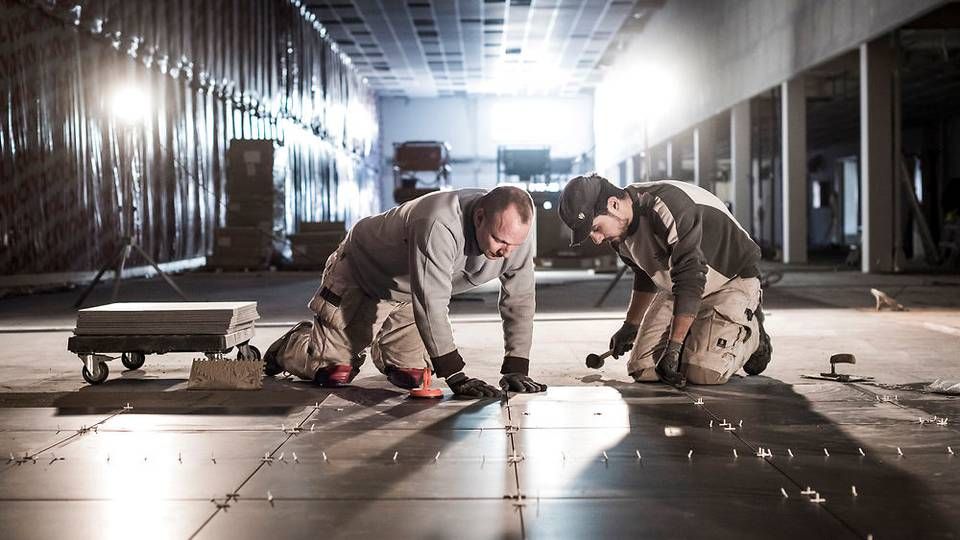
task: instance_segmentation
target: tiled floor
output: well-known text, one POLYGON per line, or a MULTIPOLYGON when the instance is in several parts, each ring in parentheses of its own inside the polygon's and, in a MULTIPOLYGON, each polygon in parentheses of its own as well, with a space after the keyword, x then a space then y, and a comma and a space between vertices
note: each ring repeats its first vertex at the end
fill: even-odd
MULTIPOLYGON (((960 440, 953 425, 909 423, 903 404, 873 401, 852 387, 811 382, 798 393, 772 378, 743 379, 719 392, 678 391, 655 385, 612 387, 557 387, 540 396, 513 396, 507 401, 465 401, 413 402, 399 395, 369 408, 348 404, 356 388, 329 395, 316 406, 238 415, 226 410, 173 414, 119 409, 91 415, 62 414, 50 409, 5 409, 0 444, 15 454, 0 470, 0 516, 7 532, 18 538, 51 538, 66 516, 73 516, 72 538, 116 538, 136 536, 220 538, 315 537, 365 538, 380 536, 458 538, 758 536, 763 530, 790 537, 951 537, 960 518, 960 463, 946 449, 960 440), (867 409, 862 417, 853 403, 867 409)), ((930 400, 941 407, 953 400, 930 400)))
MULTIPOLYGON (((89 388, 79 379, 79 362, 64 350, 66 333, 0 333, 9 353, 0 362, 0 373, 8 375, 0 392, 0 536, 14 538, 694 538, 955 538, 960 520, 960 455, 958 398, 925 392, 923 386, 938 377, 960 376, 960 337, 941 330, 960 327, 958 311, 949 303, 897 314, 876 314, 861 306, 813 306, 799 279, 796 290, 769 294, 768 319, 776 348, 775 361, 762 377, 735 377, 728 385, 675 390, 662 385, 629 383, 619 361, 610 360, 600 372, 583 367, 584 353, 599 350, 617 325, 615 305, 602 312, 577 311, 605 285, 601 280, 551 286, 571 307, 565 314, 554 297, 550 315, 536 325, 532 374, 552 386, 546 394, 511 396, 507 401, 410 400, 368 365, 352 387, 332 392, 293 380, 269 380, 260 392, 190 392, 183 389, 190 357, 149 358, 143 370, 114 373, 106 384, 89 388), (824 370, 830 352, 855 352, 859 363, 844 370, 877 376, 875 383, 848 385, 799 377, 824 370)), ((494 382, 499 364, 499 324, 459 318, 453 326, 472 373, 494 382)), ((264 347, 285 328, 268 312, 256 343, 264 347)), ((837 284, 850 299, 866 284, 837 284)), ((939 298, 949 298, 954 289, 943 285, 939 298)), ((616 289, 621 305, 629 284, 616 289)))

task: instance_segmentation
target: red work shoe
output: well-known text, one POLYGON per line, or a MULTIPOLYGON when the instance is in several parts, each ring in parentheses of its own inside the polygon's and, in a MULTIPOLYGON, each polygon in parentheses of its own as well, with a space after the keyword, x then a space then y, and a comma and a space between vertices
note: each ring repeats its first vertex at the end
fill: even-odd
POLYGON ((355 377, 359 373, 359 369, 354 368, 350 365, 335 365, 319 369, 315 375, 314 382, 325 387, 339 387, 348 385, 355 377))
POLYGON ((404 389, 413 389, 419 387, 422 383, 424 376, 425 369, 421 368, 398 368, 388 366, 384 371, 388 381, 394 385, 404 389))

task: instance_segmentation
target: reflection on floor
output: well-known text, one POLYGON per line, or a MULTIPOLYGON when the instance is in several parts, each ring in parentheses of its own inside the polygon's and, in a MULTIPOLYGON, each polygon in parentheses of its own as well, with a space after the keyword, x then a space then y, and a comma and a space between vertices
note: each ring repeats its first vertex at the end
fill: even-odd
POLYGON ((863 387, 825 382, 791 386, 759 376, 720 388, 677 391, 658 385, 552 388, 543 396, 514 396, 504 402, 416 402, 384 390, 375 404, 365 390, 348 389, 329 394, 313 406, 156 411, 131 407, 96 412, 26 408, 3 410, 0 445, 12 452, 0 472, 0 520, 12 538, 55 538, 70 530, 72 538, 118 538, 147 533, 165 538, 210 538, 315 537, 320 530, 335 537, 522 538, 757 536, 770 532, 789 537, 950 537, 960 517, 958 460, 949 450, 959 441, 951 424, 939 425, 924 409, 928 403, 941 408, 948 400, 928 397, 907 403, 890 400, 863 387))
MULTIPOLYGON (((77 360, 65 352, 66 332, 0 333, 7 356, 0 360, 0 452, 0 536, 15 538, 559 538, 708 537, 950 538, 958 535, 960 474, 957 398, 923 391, 936 377, 958 377, 959 337, 944 329, 960 329, 960 315, 949 301, 917 308, 918 299, 951 298, 952 285, 918 285, 910 313, 872 313, 867 283, 839 284, 832 301, 863 296, 864 307, 825 304, 822 287, 768 293, 768 319, 776 348, 775 361, 762 377, 735 377, 728 385, 677 390, 662 385, 629 383, 620 361, 610 359, 600 372, 583 367, 584 355, 599 350, 614 329, 630 284, 621 284, 607 311, 573 311, 606 286, 598 280, 553 286, 547 291, 566 299, 567 312, 556 298, 536 326, 532 374, 552 386, 545 395, 513 395, 501 401, 412 401, 367 365, 353 387, 331 391, 289 379, 269 380, 260 392, 190 392, 183 390, 190 358, 150 357, 142 370, 117 373, 99 388, 83 385, 77 360), (844 370, 878 377, 875 383, 842 384, 799 377, 825 370, 831 352, 854 352, 859 363, 844 370)), ((472 373, 495 382, 500 358, 499 323, 458 316, 454 331, 472 373)), ((280 325, 257 330, 262 349, 285 329, 280 325)), ((266 311, 266 322, 298 318, 266 311)), ((478 302, 495 312, 495 294, 478 302)), ((466 311, 484 315, 472 301, 466 311)))

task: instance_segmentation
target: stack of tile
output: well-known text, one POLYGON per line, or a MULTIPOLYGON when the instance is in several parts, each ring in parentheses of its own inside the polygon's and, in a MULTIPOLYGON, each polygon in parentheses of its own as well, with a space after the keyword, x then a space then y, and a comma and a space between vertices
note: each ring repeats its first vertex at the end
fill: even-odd
POLYGON ((291 249, 293 256, 293 267, 299 269, 313 269, 322 270, 326 260, 337 248, 346 236, 345 222, 303 222, 300 226, 300 232, 289 236, 291 243, 291 249))
POLYGON ((285 232, 285 184, 286 170, 276 158, 276 149, 272 140, 232 140, 228 152, 226 195, 227 200, 226 227, 217 230, 214 254, 208 266, 227 269, 266 268, 275 253, 283 253, 285 248, 283 240, 285 232))
POLYGON ((284 196, 285 170, 277 163, 274 144, 272 140, 232 140, 228 152, 228 161, 226 191, 228 201, 226 218, 228 227, 258 227, 267 231, 283 232, 285 201, 284 196))
POLYGON ((214 247, 213 255, 207 261, 208 267, 231 270, 242 269, 260 269, 268 267, 274 252, 272 236, 258 227, 224 227, 215 230, 214 247))
POLYGON ((259 317, 256 302, 133 302, 129 303, 116 303, 79 310, 75 335, 107 335, 112 336, 135 335, 225 335, 252 328, 259 317))

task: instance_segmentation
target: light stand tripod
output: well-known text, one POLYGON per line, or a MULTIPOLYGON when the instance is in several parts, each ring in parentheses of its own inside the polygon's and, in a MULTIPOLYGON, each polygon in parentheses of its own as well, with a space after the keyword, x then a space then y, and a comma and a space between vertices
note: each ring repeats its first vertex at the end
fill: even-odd
POLYGON ((115 303, 118 296, 124 268, 127 260, 133 250, 137 251, 156 271, 177 294, 185 301, 189 301, 188 297, 176 284, 140 246, 129 236, 122 236, 122 243, 116 256, 102 266, 93 280, 87 287, 74 305, 75 308, 80 308, 88 296, 99 282, 106 271, 111 268, 115 268, 114 282, 110 301, 115 303))
MULTIPOLYGON (((142 256, 183 300, 189 301, 188 297, 145 251, 139 244, 135 242, 132 235, 125 233, 122 237, 122 243, 116 255, 101 267, 93 280, 86 288, 74 305, 74 308, 80 308, 99 282, 106 271, 111 268, 115 268, 114 281, 111 297, 111 302, 116 302, 123 276, 124 268, 129 257, 134 250, 142 256)), ((134 178, 123 173, 125 166, 120 168, 125 198, 122 204, 123 212, 120 225, 122 230, 134 230, 134 218, 133 214, 135 210, 133 203, 134 191, 132 184, 134 178)), ((122 130, 132 140, 132 127, 123 125, 122 130)), ((122 147, 118 153, 122 165, 124 153, 122 147)), ((129 151, 134 148, 131 142, 129 151)))

